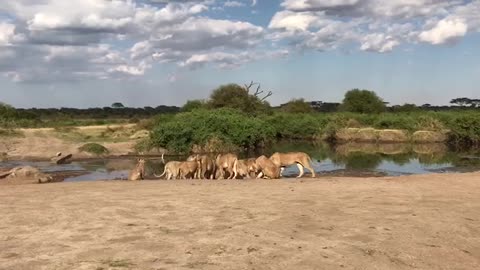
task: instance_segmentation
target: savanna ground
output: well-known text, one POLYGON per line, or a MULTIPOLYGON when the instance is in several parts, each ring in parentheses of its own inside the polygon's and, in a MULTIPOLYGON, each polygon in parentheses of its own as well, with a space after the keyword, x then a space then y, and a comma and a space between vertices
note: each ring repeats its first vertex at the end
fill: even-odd
POLYGON ((32 128, 14 129, 11 135, 5 136, 0 136, 0 152, 4 153, 12 159, 47 159, 53 157, 56 153, 61 152, 65 154, 73 154, 73 158, 88 158, 96 156, 89 153, 80 151, 79 148, 86 143, 98 143, 106 147, 112 156, 125 155, 136 152, 134 148, 139 139, 148 136, 148 131, 144 130, 133 124, 114 124, 110 125, 69 127, 47 128, 32 128))
POLYGON ((0 195, 2 199, 0 231, 0 269, 261 269, 480 269, 480 173, 374 178, 339 178, 325 177, 317 179, 231 181, 227 180, 145 181, 138 182, 108 181, 0 186, 0 195))

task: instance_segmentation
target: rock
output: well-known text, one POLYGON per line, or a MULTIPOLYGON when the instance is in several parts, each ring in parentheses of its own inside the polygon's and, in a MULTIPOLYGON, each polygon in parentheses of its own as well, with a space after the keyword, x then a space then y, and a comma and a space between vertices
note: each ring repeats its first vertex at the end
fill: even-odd
POLYGON ((413 133, 412 137, 412 141, 418 143, 433 143, 444 142, 448 140, 447 136, 444 132, 436 131, 417 131, 413 133))
POLYGON ((409 140, 408 136, 406 132, 402 130, 387 129, 385 130, 379 130, 378 133, 378 141, 380 142, 393 143, 408 142, 409 140))
POLYGON ((338 130, 335 135, 335 139, 338 141, 343 142, 347 142, 354 141, 354 137, 355 139, 356 137, 357 132, 358 134, 359 128, 347 128, 339 130, 338 130))
POLYGON ((56 164, 65 164, 69 162, 69 159, 71 159, 73 155, 71 154, 67 154, 69 155, 62 156, 62 153, 58 152, 56 157, 51 158, 51 162, 55 163, 56 164))
POLYGON ((337 132, 335 138, 336 136, 337 141, 344 142, 375 142, 377 139, 377 133, 375 129, 371 128, 346 128, 338 131, 337 132))
POLYGON ((359 129, 354 139, 355 141, 360 142, 373 142, 377 141, 377 130, 376 130, 372 128, 361 128, 363 129, 359 129))

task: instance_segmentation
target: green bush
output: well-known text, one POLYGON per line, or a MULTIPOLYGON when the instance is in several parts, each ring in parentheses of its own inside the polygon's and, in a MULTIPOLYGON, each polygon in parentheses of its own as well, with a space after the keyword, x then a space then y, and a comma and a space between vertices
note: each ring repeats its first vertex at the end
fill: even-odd
POLYGON ((362 113, 379 113, 385 111, 386 107, 383 101, 375 92, 367 90, 354 89, 347 92, 341 105, 341 110, 349 112, 362 113))
POLYGON ((322 125, 324 125, 324 121, 321 121, 322 115, 318 114, 306 114, 298 113, 300 114, 282 113, 276 113, 270 116, 264 116, 263 118, 265 122, 272 126, 274 133, 276 138, 289 139, 311 139, 317 136, 320 132, 322 125))
POLYGON ((465 113, 448 119, 447 127, 449 128, 450 132, 450 139, 452 143, 459 144, 480 144, 480 113, 465 113))
POLYGON ((105 147, 102 145, 95 143, 88 143, 80 147, 79 148, 80 151, 96 155, 104 155, 109 153, 109 150, 105 147))
POLYGON ((169 119, 162 119, 166 121, 158 121, 151 135, 152 146, 163 147, 171 151, 182 153, 186 153, 190 151, 194 145, 204 146, 214 138, 218 139, 226 144, 230 144, 245 148, 251 148, 263 144, 273 137, 274 131, 271 125, 259 118, 252 117, 233 109, 224 108, 217 110, 195 110, 191 112, 180 113, 169 119))

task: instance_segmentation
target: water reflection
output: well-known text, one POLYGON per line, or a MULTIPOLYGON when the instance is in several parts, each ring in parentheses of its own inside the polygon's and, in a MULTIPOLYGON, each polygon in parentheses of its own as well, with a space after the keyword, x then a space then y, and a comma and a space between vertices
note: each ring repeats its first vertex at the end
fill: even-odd
MULTIPOLYGON (((321 143, 317 144, 305 142, 282 142, 270 146, 263 150, 256 153, 245 153, 241 155, 242 158, 256 156, 261 154, 270 155, 275 152, 303 151, 307 153, 312 157, 314 170, 320 175, 337 175, 360 176, 424 174, 435 172, 464 172, 480 170, 480 151, 476 149, 461 150, 448 148, 442 144, 423 144, 419 145, 403 144, 353 144, 331 145, 321 143)), ((37 167, 46 172, 76 172, 75 177, 67 177, 65 181, 110 180, 120 180, 127 179, 129 170, 134 167, 136 162, 136 158, 110 159, 77 161, 64 165, 54 165, 48 162, 8 161, 0 163, 0 168, 9 168, 24 165, 29 165, 37 167)), ((150 176, 159 175, 163 172, 163 164, 159 158, 148 158, 146 165, 146 174, 150 176)), ((285 175, 293 177, 299 174, 296 166, 291 166, 285 170, 285 175)), ((166 160, 186 160, 182 155, 173 157, 166 157, 166 160)))

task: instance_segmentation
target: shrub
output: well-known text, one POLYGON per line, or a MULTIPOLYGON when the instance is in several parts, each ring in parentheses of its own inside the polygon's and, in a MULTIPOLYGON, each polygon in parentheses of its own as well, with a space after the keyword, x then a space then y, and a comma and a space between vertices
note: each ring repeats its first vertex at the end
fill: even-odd
POLYGON ((480 113, 468 113, 451 118, 448 122, 447 125, 450 130, 450 139, 452 143, 459 144, 480 144, 480 113))
POLYGON ((302 99, 292 99, 281 107, 281 110, 288 113, 312 113, 313 111, 312 106, 311 108, 310 103, 304 101, 306 100, 302 99))
POLYGON ((372 91, 356 89, 354 89, 347 92, 342 103, 341 108, 342 110, 350 112, 363 113, 379 113, 385 111, 386 107, 382 99, 376 95, 376 93, 372 91))
POLYGON ((219 87, 213 91, 207 103, 208 107, 213 109, 226 108, 230 108, 235 109, 250 115, 258 115, 268 113, 270 110, 270 106, 268 102, 263 100, 269 96, 261 98, 257 95, 253 94, 249 92, 249 88, 245 88, 239 85, 235 84, 227 84, 219 87))
POLYGON ((80 152, 85 152, 96 155, 101 155, 108 154, 109 152, 107 148, 102 145, 95 143, 88 143, 78 148, 80 152))
POLYGON ((274 133, 273 128, 266 122, 259 118, 250 117, 236 110, 223 108, 218 110, 198 110, 177 114, 172 118, 165 121, 159 121, 153 130, 151 137, 152 144, 157 147, 163 147, 171 151, 179 153, 185 153, 191 151, 193 145, 204 147, 213 137, 221 141, 226 144, 232 144, 244 148, 252 148, 265 142, 272 138, 274 133))
POLYGON ((279 113, 275 113, 274 115, 268 116, 263 117, 267 123, 271 125, 273 129, 276 138, 289 139, 309 139, 313 138, 319 134, 323 123, 322 121, 319 121, 319 117, 312 114, 301 114, 279 113))

